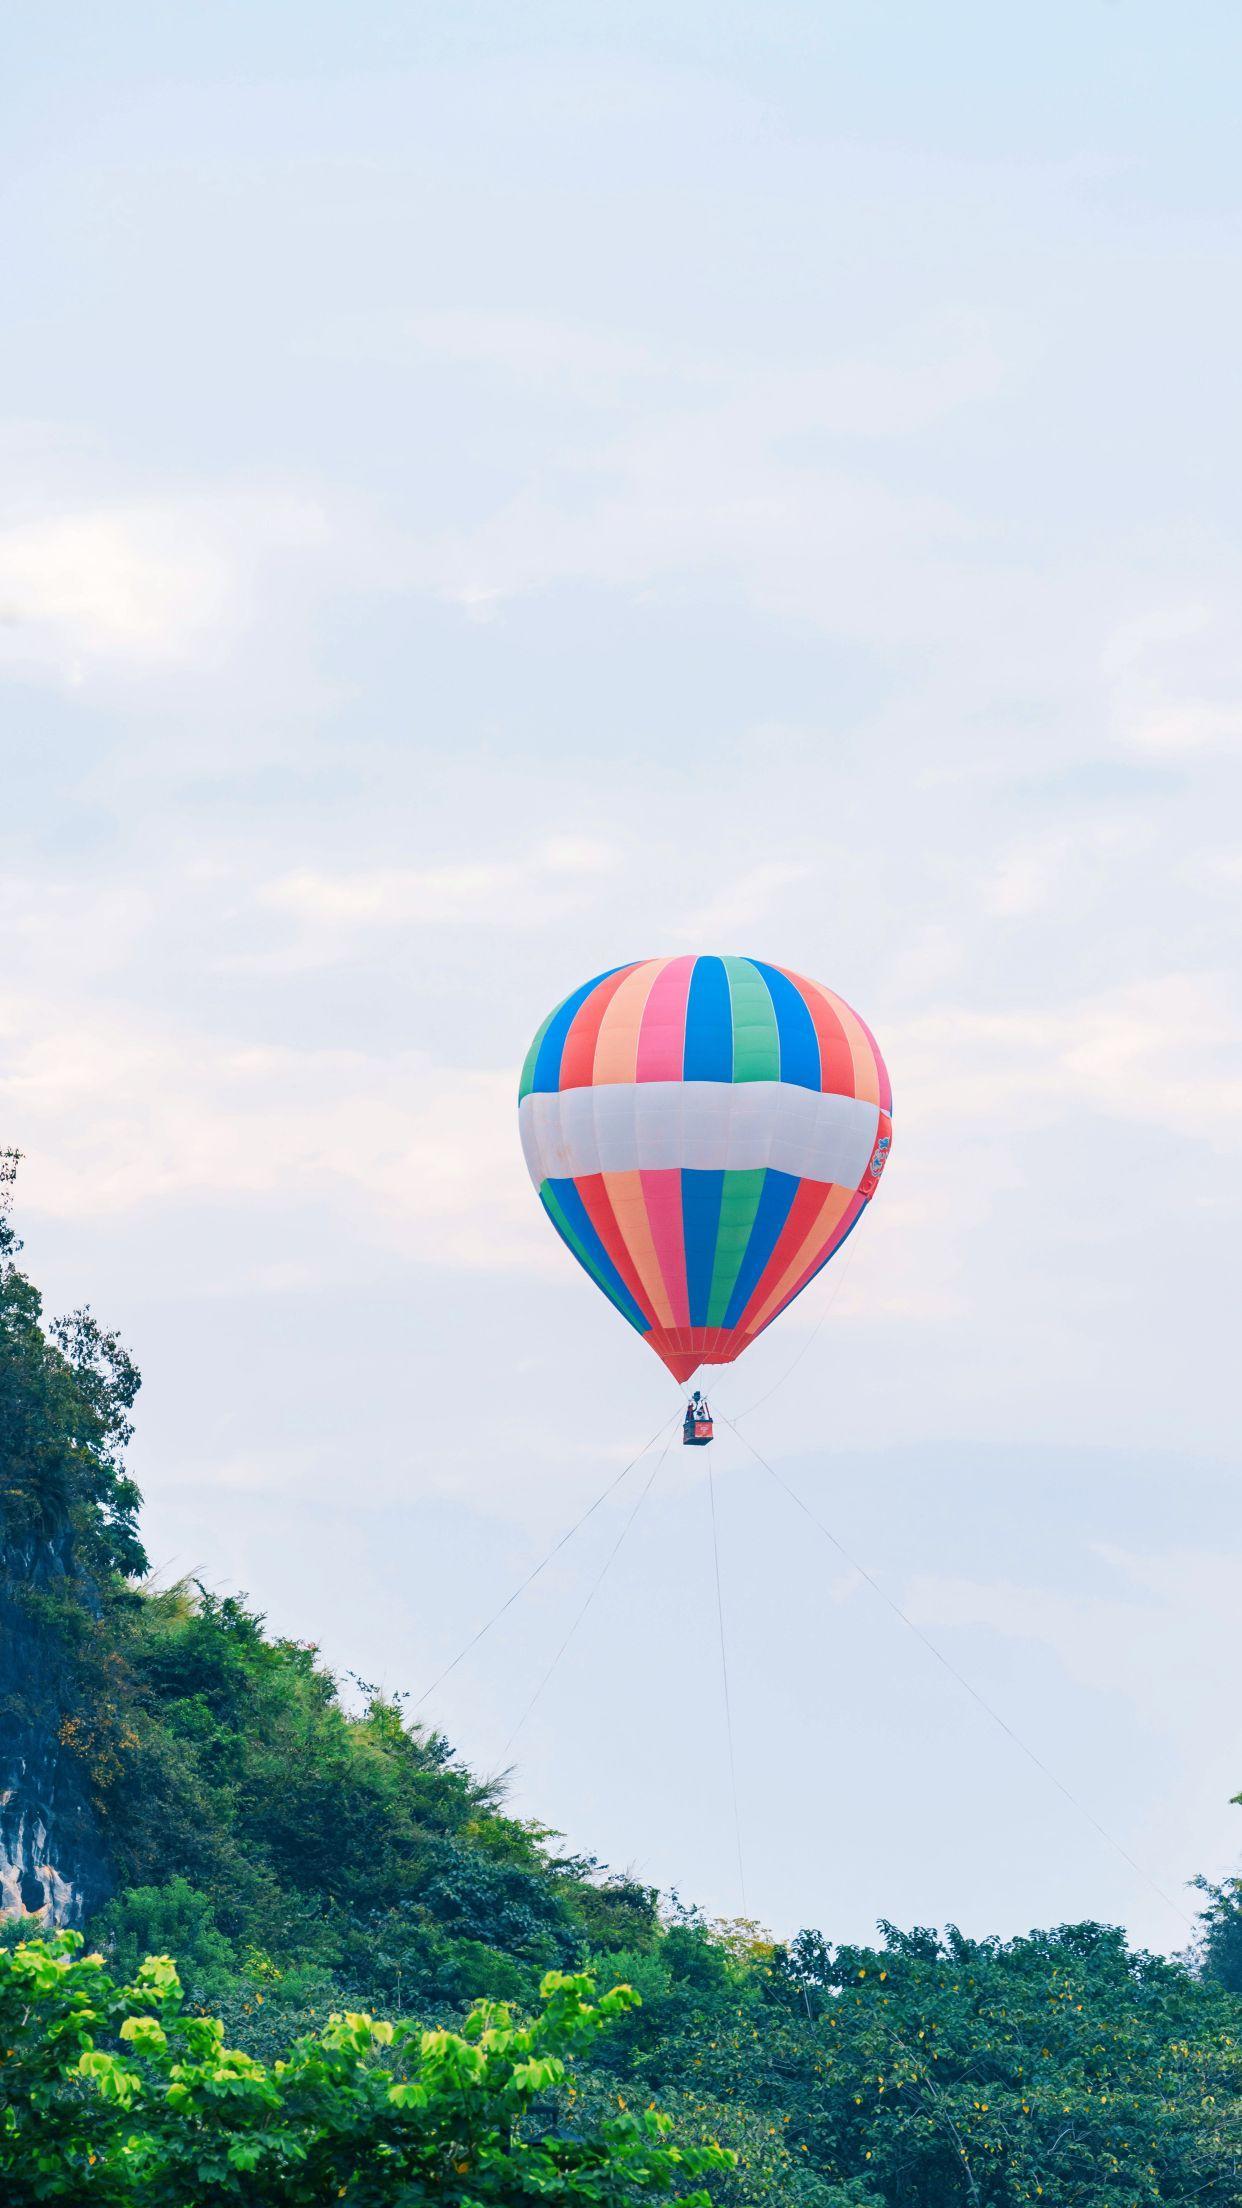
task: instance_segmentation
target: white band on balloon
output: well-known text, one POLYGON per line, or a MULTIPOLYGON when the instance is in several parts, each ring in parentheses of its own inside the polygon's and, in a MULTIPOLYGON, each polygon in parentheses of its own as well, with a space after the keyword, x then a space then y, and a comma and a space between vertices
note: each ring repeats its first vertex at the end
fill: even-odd
POLYGON ((866 1176, 878 1138, 880 1115, 876 1104, 783 1082, 658 1081, 606 1084, 527 1094, 520 1105, 520 1128, 526 1162, 536 1188, 546 1179, 682 1167, 703 1170, 751 1170, 769 1167, 794 1176, 854 1189, 866 1176))

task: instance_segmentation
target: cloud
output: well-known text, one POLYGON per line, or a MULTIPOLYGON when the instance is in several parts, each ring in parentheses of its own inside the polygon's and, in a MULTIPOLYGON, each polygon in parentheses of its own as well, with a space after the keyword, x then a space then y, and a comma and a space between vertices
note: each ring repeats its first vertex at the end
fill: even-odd
MULTIPOLYGON (((789 366, 747 356, 726 358, 514 317, 428 316, 403 326, 411 356, 469 362, 524 387, 533 381, 556 389, 566 404, 537 469, 469 526, 415 535, 391 549, 391 578, 406 589, 446 599, 476 616, 560 583, 654 592, 689 574, 739 590, 755 605, 825 628, 892 641, 895 610, 927 637, 939 635, 944 612, 928 600, 927 560, 943 559, 936 590, 958 595, 953 563, 978 532, 950 499, 886 487, 871 447, 880 439, 902 437, 996 390, 1002 369, 984 329, 969 319, 908 328, 888 346, 789 366)), ((974 577, 971 618, 978 621, 980 578, 974 577)))
POLYGON ((416 869, 387 869, 331 875, 302 869, 281 877, 260 892, 260 901, 310 923, 390 926, 395 925, 453 923, 461 921, 492 922, 510 916, 524 877, 520 868, 479 864, 416 869))
POLYGON ((588 901, 594 882, 614 868, 616 858, 607 846, 584 838, 563 837, 541 845, 528 859, 502 863, 467 862, 423 868, 389 867, 331 872, 299 868, 263 885, 256 894, 260 904, 289 915, 318 935, 343 935, 354 929, 465 924, 516 926, 541 924, 588 901))
POLYGON ((1086 1109, 1103 1117, 1153 1126, 1182 1138, 1222 1148, 1236 1144, 1242 1131, 1242 1023, 1226 981, 1216 974, 1173 973, 1083 998, 1074 1003, 1001 1012, 946 1006, 893 1031, 891 1056, 920 1122, 951 1117, 968 1126, 1001 1117, 1011 1131, 1086 1109))
POLYGON ((168 516, 132 511, 82 514, 30 523, 0 532, 0 621, 25 633, 18 642, 61 660, 83 653, 143 660, 177 658, 194 638, 220 619, 229 597, 231 576, 216 548, 169 529, 168 516))
POLYGON ((514 379, 539 383, 615 383, 618 379, 647 378, 670 364, 665 349, 629 336, 528 316, 458 312, 417 315, 389 324, 355 325, 351 333, 355 345, 368 354, 411 361, 434 360, 493 368, 514 379))
POLYGON ((717 894, 689 915, 675 930, 681 940, 700 949, 731 945, 737 941, 738 932, 765 916, 784 890, 810 878, 815 870, 807 863, 777 861, 760 864, 730 880, 717 894))
POLYGON ((982 901, 984 912, 1003 920, 1023 919, 1047 910, 1064 901, 1067 879, 1092 883, 1107 880, 1119 860, 1145 853, 1159 838, 1155 822, 1125 818, 1071 821, 1015 845, 989 872, 983 886, 982 901))
POLYGON ((819 431, 838 437, 902 436, 997 393, 1004 381, 1004 363, 984 322, 971 314, 941 315, 909 325, 886 343, 834 353, 797 367, 753 349, 707 350, 675 340, 538 316, 458 311, 340 323, 321 349, 416 366, 435 362, 489 371, 497 381, 550 388, 590 409, 636 401, 649 413, 663 401, 668 411, 700 413, 706 406, 744 421, 766 420, 779 440, 819 431))
POLYGON ((183 664, 201 655, 221 631, 234 631, 255 616, 257 579, 265 558, 276 552, 321 547, 328 537, 324 513, 314 501, 279 491, 249 489, 174 499, 148 499, 12 520, 0 529, 0 660, 74 685, 95 663, 141 669, 183 664))
POLYGON ((1160 757, 1175 757, 1188 754, 1242 749, 1242 702, 1223 704, 1192 700, 1157 710, 1138 722, 1131 734, 1136 748, 1160 757))
POLYGON ((231 1199, 344 1209, 352 1227, 417 1259, 481 1270, 542 1265, 555 1249, 529 1190, 516 1135, 513 1073, 434 1067, 418 1054, 241 1047, 77 1005, 57 1012, 11 999, 0 1001, 0 1038, 6 1063, 0 1093, 6 1137, 27 1153, 22 1200, 31 1211, 70 1220, 117 1217, 155 1203, 164 1207, 231 1199))
POLYGON ((896 606, 906 633, 936 634, 944 617, 919 591, 916 578, 937 555, 944 563, 938 589, 957 589, 951 563, 974 538, 970 523, 945 498, 892 492, 872 478, 774 453, 772 421, 746 408, 667 413, 561 470, 575 485, 561 497, 548 483, 522 488, 475 526, 412 541, 393 552, 393 581, 475 611, 567 583, 647 592, 691 574, 702 584, 730 587, 761 609, 832 631, 892 643, 896 606))
POLYGON ((1175 760, 1242 751, 1242 660, 1233 608, 1206 597, 1156 607, 1122 624, 1108 641, 1104 655, 1105 671, 1114 686, 1115 714, 1122 742, 1130 749, 1153 758, 1175 760))
POLYGON ((42 977, 50 999, 60 976, 116 975, 132 957, 160 904, 160 885, 150 880, 63 881, 12 872, 0 882, 0 934, 10 983, 19 970, 42 977))

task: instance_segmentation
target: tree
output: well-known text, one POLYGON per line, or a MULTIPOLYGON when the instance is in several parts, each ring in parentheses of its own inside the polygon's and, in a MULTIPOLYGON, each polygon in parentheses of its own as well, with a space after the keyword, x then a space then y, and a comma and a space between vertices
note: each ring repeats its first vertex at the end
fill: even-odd
POLYGON ((685 2137, 710 2136, 738 2150, 738 2172, 713 2188, 723 2208, 766 2202, 821 2208, 851 2199, 886 2208, 1142 2208, 1193 2198, 1198 2208, 1242 2199, 1242 2039, 1237 2001, 1178 1963, 1128 1949, 1121 1931, 1097 1924, 1070 1925, 1006 1942, 884 1926, 884 1945, 834 1948, 818 1934, 804 1934, 787 1949, 738 1941, 734 1928, 682 1922, 647 1956, 616 1955, 615 1966, 643 1994, 643 2004, 598 2051, 595 2062, 629 2093, 657 2092, 685 2137))
MULTIPOLYGON (((1201 1877, 1193 1882, 1206 1899, 1199 1916, 1200 1935, 1193 1953, 1205 1977, 1235 1994, 1242 1993, 1242 1878, 1230 1877, 1214 1885, 1201 1877)), ((1235 1803, 1242 1803, 1242 1796, 1234 1796, 1235 1803)))
POLYGON ((101 1578, 113 1572, 129 1578, 146 1570, 146 1560, 135 1525, 141 1495, 124 1469, 123 1452, 132 1432, 129 1415, 140 1385, 139 1370, 114 1331, 104 1330, 85 1306, 44 1326, 41 1296, 13 1261, 21 1246, 8 1216, 19 1153, 0 1151, 0 1455, 4 1536, 9 1547, 56 1545, 61 1566, 101 1578))
POLYGON ((444 2208, 518 2208, 527 2201, 573 2208, 635 2208, 660 2199, 681 2208, 708 2208, 708 2194, 684 2184, 729 2167, 730 2155, 713 2145, 682 2149, 672 2142, 668 2118, 620 2106, 596 2121, 576 2121, 569 2061, 638 2000, 622 1985, 596 1999, 590 1977, 552 1972, 542 1982, 540 2015, 522 2025, 502 2003, 476 2002, 460 2033, 377 2021, 367 2014, 338 2014, 270 2067, 226 2046, 217 2021, 186 2013, 176 1969, 168 1958, 147 1958, 129 1984, 118 1984, 74 1933, 0 1952, 0 2175, 8 2208, 59 2200, 116 2208, 315 2208, 344 2199, 362 2208, 442 2204, 444 2208))

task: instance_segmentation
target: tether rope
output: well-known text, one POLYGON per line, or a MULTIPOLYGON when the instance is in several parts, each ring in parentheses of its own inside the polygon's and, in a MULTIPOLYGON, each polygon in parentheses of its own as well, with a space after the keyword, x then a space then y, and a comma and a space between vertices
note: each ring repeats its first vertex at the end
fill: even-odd
POLYGON ((751 1415, 781 1389, 808 1352, 831 1314, 839 1297, 855 1253, 856 1244, 852 1233, 840 1263, 832 1290, 818 1319, 799 1350, 785 1371, 764 1394, 728 1422, 732 1424, 751 1415))
POLYGON ((743 1917, 747 1914, 746 1888, 735 1757, 723 1605, 714 1481, 710 1460, 707 1466, 721 1670, 736 1851, 743 1917))
POLYGON ((663 1449, 571 1625, 501 1751, 502 1760, 508 1754, 550 1681, 574 1636, 595 1599, 617 1555, 644 1504, 667 1457, 672 1441, 671 1435, 663 1449))
POLYGON ((1005 1733, 1022 1754, 1042 1773, 1100 1837, 1192 1932, 1197 1926, 1151 1875, 1085 1806, 1070 1789, 961 1672, 863 1565, 852 1556, 841 1541, 729 1418, 724 1419, 755 1458, 854 1571, 858 1573, 886 1605, 989 1718, 1005 1733))
POLYGON ((616 1489, 659 1439, 673 1419, 666 1419, 638 1452, 609 1483, 492 1615, 471 1637, 411 1706, 411 1714, 419 1709, 451 1673, 493 1628, 560 1551, 616 1489))

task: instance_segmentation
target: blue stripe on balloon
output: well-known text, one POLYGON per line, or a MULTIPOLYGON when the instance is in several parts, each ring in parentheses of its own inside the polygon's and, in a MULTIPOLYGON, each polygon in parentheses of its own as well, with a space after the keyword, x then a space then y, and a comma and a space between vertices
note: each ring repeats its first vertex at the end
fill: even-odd
POLYGON ((750 1235, 723 1322, 727 1329, 736 1325, 771 1256, 801 1184, 800 1177, 768 1168, 750 1235))
POLYGON ((576 1014, 586 1000, 599 985, 620 969, 616 967, 596 976, 568 997, 552 1017, 538 1053, 531 1085, 532 1091, 543 1092, 558 1090, 560 1063, 569 1028, 576 1014))
POLYGON ((780 1053, 780 1080, 819 1091, 821 1084, 821 1066, 818 1038, 811 1014, 799 990, 786 976, 773 967, 757 960, 751 960, 767 985, 776 1014, 780 1053))
POLYGON ((683 1225, 690 1326, 706 1326, 713 1273, 724 1177, 723 1170, 683 1169, 681 1175, 683 1225))
POLYGON ((731 996, 727 972, 721 958, 707 956, 696 959, 687 1002, 683 1080, 733 1082, 733 1034, 731 996))
POLYGON ((551 1178, 539 1189, 548 1214, 567 1246, 622 1314, 639 1331, 645 1334, 650 1330, 650 1320, 640 1309, 607 1253, 585 1207, 574 1180, 570 1178, 551 1178), (546 1202, 549 1190, 559 1206, 573 1241, 563 1232, 554 1209, 546 1202))

